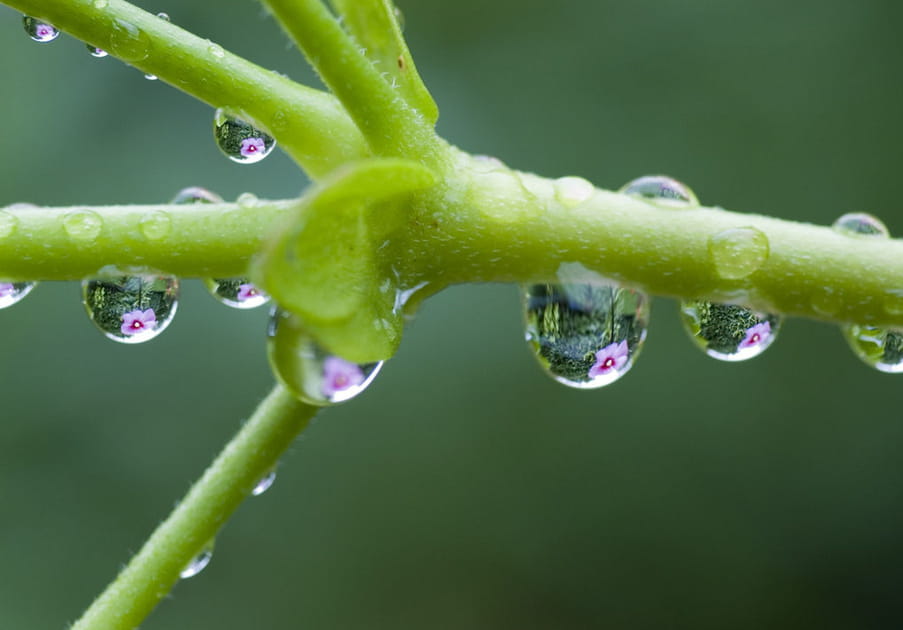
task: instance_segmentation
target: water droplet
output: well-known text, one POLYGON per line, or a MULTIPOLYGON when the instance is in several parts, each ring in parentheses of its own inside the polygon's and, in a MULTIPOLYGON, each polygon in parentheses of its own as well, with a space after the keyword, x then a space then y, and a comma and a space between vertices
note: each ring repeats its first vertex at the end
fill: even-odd
POLYGON ((274 469, 260 479, 251 492, 252 496, 259 496, 266 492, 273 484, 276 478, 276 471, 274 469))
POLYGON ((150 41, 146 33, 135 25, 119 18, 112 20, 112 28, 110 32, 110 47, 108 51, 124 61, 132 63, 145 59, 149 55, 150 41))
POLYGON ((140 221, 139 226, 142 233, 148 240, 159 240, 165 238, 170 232, 172 222, 170 217, 166 212, 160 211, 154 211, 143 216, 140 221))
POLYGON ((625 374, 632 366, 645 338, 649 313, 649 300, 645 294, 604 280, 600 278, 590 283, 536 284, 523 286, 523 295, 526 318, 526 340, 540 364, 551 377, 562 384, 579 389, 591 389, 610 384, 625 374))
POLYGON ((569 176, 560 178, 555 181, 556 195, 558 201, 567 207, 574 207, 586 201, 593 196, 595 189, 589 181, 579 177, 569 176))
POLYGON ((93 4, 96 9, 105 9, 108 5, 108 0, 94 0, 93 4))
POLYGON ((886 373, 896 373, 903 372, 903 332, 870 326, 852 325, 842 326, 842 331, 850 347, 856 356, 869 366, 886 373))
POLYGON ((83 302, 91 320, 105 336, 114 341, 130 344, 145 342, 156 337, 170 324, 177 310, 179 290, 179 282, 177 278, 156 273, 147 270, 123 272, 115 268, 105 268, 95 277, 82 281, 83 302))
POLYGON ((167 13, 163 12, 160 12, 156 14, 157 17, 167 22, 171 22, 171 18, 170 17, 167 13))
POLYGON ((147 73, 143 75, 146 80, 154 81, 158 80, 158 77, 153 74, 147 73))
POLYGON ((677 208, 695 206, 699 203, 697 198, 690 188, 681 182, 669 177, 661 175, 639 177, 621 188, 620 192, 625 194, 642 198, 660 206, 677 208))
POLYGON ((0 239, 8 237, 15 233, 18 225, 18 219, 15 215, 5 211, 0 211, 0 239))
POLYGON ((329 353, 312 339, 295 316, 285 310, 275 308, 271 316, 268 334, 268 357, 279 381, 296 396, 310 404, 322 406, 347 401, 364 391, 374 379, 384 362, 358 364, 329 353))
MULTIPOLYGON (((903 332, 896 330, 855 324, 841 326, 844 336, 853 353, 866 364, 882 372, 891 373, 903 372, 903 332)), ((866 213, 849 213, 843 215, 834 222, 833 229, 847 236, 885 239, 890 237, 889 230, 878 218, 866 213)), ((903 309, 903 293, 891 291, 885 299, 884 307, 890 314, 899 314, 903 309)))
POLYGON ((210 294, 218 301, 224 305, 239 309, 249 309, 261 306, 270 300, 269 296, 258 288, 246 277, 224 279, 205 279, 204 283, 210 294))
POLYGON ((253 208, 257 206, 259 201, 258 197, 254 193, 246 192, 241 194, 237 197, 236 202, 240 207, 248 209, 253 208))
POLYGON ((223 199, 219 195, 201 187, 192 186, 185 188, 178 192, 171 202, 173 204, 213 203, 222 203, 223 199))
POLYGON ((403 32, 405 28, 405 18, 403 12, 396 6, 394 9, 394 14, 395 20, 398 25, 400 31, 403 32))
POLYGON ((93 57, 98 58, 102 58, 108 56, 108 54, 106 51, 91 44, 86 44, 86 48, 93 57))
POLYGON ((709 238, 708 249, 710 258, 715 267, 717 274, 723 279, 736 280, 746 278, 762 267, 769 254, 769 243, 765 234, 753 227, 729 228, 709 238))
POLYGON ((207 47, 208 52, 213 56, 220 59, 224 58, 225 52, 223 48, 220 45, 210 42, 207 47))
POLYGON ((69 213, 64 216, 62 221, 64 229, 67 234, 72 240, 86 243, 93 242, 99 235, 103 226, 102 218, 96 213, 90 210, 78 210, 69 213))
POLYGON ((701 301, 682 301, 680 305, 683 324, 685 329, 695 343, 709 356, 724 361, 741 361, 757 356, 770 346, 778 334, 782 320, 779 315, 757 312, 742 306, 701 301))
POLYGON ((852 235, 875 236, 887 238, 890 236, 889 230, 878 218, 866 213, 849 213, 843 215, 834 222, 832 226, 836 231, 846 235, 852 235))
POLYGON ((9 307, 19 302, 33 290, 37 283, 33 282, 20 282, 0 281, 0 310, 9 307))
POLYGON ((265 158, 272 150, 276 143, 275 139, 255 127, 249 123, 228 115, 223 109, 218 109, 215 114, 214 129, 215 140, 220 150, 233 161, 240 163, 249 164, 258 162, 265 158))
POLYGON ((187 579, 195 576, 202 572, 208 565, 212 559, 213 551, 213 542, 211 541, 191 560, 179 574, 181 579, 187 579))
POLYGON ((55 40, 61 32, 53 26, 39 19, 28 16, 23 16, 23 22, 25 30, 29 37, 34 41, 41 43, 45 43, 55 40))

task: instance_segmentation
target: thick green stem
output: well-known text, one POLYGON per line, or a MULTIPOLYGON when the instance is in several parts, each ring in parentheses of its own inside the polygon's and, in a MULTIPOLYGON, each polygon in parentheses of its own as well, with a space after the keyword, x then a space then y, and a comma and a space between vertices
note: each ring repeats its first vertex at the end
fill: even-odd
POLYGON ((209 40, 198 37, 172 24, 121 0, 2 0, 6 4, 26 14, 46 20, 67 33, 104 50, 130 64, 161 79, 215 107, 225 107, 241 113, 277 138, 284 149, 313 177, 323 175, 342 163, 368 155, 369 150, 360 132, 334 96, 299 84, 229 53, 209 40))
POLYGON ((231 441, 167 519, 160 525, 126 567, 73 626, 71 630, 132 630, 138 626, 179 579, 179 574, 215 535, 227 519, 250 493, 258 481, 274 467, 278 459, 307 425, 317 409, 292 398, 281 386, 277 386, 261 404, 251 418, 231 441))
POLYGON ((431 124, 420 112, 405 101, 401 93, 392 86, 345 31, 320 0, 264 0, 288 33, 304 52, 312 66, 320 73, 324 81, 339 99, 362 131, 373 150, 379 155, 420 159, 433 166, 446 157, 446 146, 436 135, 431 124))
POLYGON ((241 203, 51 208, 9 208, 0 211, 0 278, 22 280, 78 280, 94 274, 105 265, 148 267, 182 277, 228 277, 245 274, 251 256, 259 250, 263 239, 276 219, 282 216, 293 201, 250 201, 241 203))

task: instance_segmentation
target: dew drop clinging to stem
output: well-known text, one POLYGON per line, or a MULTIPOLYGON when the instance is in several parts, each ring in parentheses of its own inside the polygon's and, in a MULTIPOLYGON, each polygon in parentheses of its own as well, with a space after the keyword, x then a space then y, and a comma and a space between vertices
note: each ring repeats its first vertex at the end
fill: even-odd
POLYGON ((728 228, 709 237, 708 246, 709 256, 717 274, 723 279, 734 280, 740 280, 748 277, 760 269, 766 261, 770 252, 770 247, 766 234, 753 227, 728 228))
POLYGON ((86 44, 86 47, 91 56, 97 58, 103 58, 108 56, 108 53, 104 50, 91 44, 86 44))
POLYGON ((204 280, 205 286, 212 297, 222 304, 237 309, 252 309, 266 304, 270 299, 268 295, 251 282, 249 278, 243 277, 219 279, 210 278, 204 280))
POLYGON ((684 208, 698 206, 698 199, 691 189, 681 182, 663 175, 653 175, 640 177, 628 183, 620 189, 621 193, 641 198, 663 207, 684 208))
POLYGON ((0 309, 5 309, 18 303, 28 295, 33 290, 37 283, 33 282, 16 282, 4 280, 0 280, 0 309))
POLYGON ((525 338, 534 356, 546 372, 557 382, 577 389, 591 389, 608 385, 623 376, 632 366, 645 341, 649 314, 649 299, 644 293, 624 287, 586 271, 580 265, 568 265, 563 275, 567 282, 523 285, 522 293, 526 324, 525 338))
POLYGON ((155 338, 171 323, 178 307, 179 283, 177 278, 145 270, 132 270, 122 271, 111 267, 103 269, 97 276, 82 280, 82 299, 90 319, 107 338, 120 343, 133 344, 145 342, 155 338))
POLYGON ((259 496, 263 494, 272 486, 276 479, 276 470, 272 470, 259 480, 251 492, 251 496, 259 496))
POLYGON ((212 540, 181 570, 179 577, 182 579, 187 579, 195 576, 202 572, 209 564, 212 558, 214 545, 212 540))
POLYGON ((25 31, 32 40, 39 43, 47 43, 56 39, 61 32, 53 26, 37 18, 29 16, 23 16, 23 23, 25 31))
POLYGON ((214 136, 217 146, 229 159, 242 164, 252 164, 260 161, 270 154, 276 143, 274 138, 245 121, 230 115, 223 108, 215 111, 214 122, 214 136))
POLYGON ((777 337, 782 321, 779 315, 759 312, 740 305, 715 303, 704 301, 681 301, 680 305, 681 317, 684 328, 694 343, 710 357, 724 361, 734 362, 750 359, 759 355, 767 349, 777 337))
POLYGON ((323 406, 347 401, 363 392, 375 378, 384 362, 360 364, 349 361, 328 352, 309 335, 295 315, 278 308, 273 308, 268 331, 268 355, 275 374, 280 382, 297 397, 309 404, 323 406))

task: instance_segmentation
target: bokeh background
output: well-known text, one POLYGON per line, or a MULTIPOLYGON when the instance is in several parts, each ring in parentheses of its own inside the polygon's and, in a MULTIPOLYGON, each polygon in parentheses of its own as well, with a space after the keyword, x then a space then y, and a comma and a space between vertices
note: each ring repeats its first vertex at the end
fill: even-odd
MULTIPOLYGON (((834 325, 790 319, 771 350, 745 365, 709 360, 684 337, 673 300, 656 300, 646 349, 631 373, 612 386, 593 392, 570 391, 546 378, 525 348, 517 289, 511 286, 465 286, 430 300, 409 329, 400 351, 364 396, 321 415, 284 460, 272 490, 247 502, 221 533, 212 564, 198 577, 180 584, 142 629, 351 628, 899 628, 899 590, 903 577, 903 378, 873 372, 852 356, 834 325)), ((846 211, 871 211, 902 234, 903 90, 903 5, 887 0, 722 0, 400 1, 417 64, 441 107, 440 131, 466 150, 497 155, 512 166, 552 176, 581 175, 609 189, 645 173, 667 173, 688 183, 705 203, 827 225, 846 211)), ((63 628, 102 589, 246 417, 271 385, 264 351, 265 312, 233 312, 212 301, 197 280, 188 280, 176 321, 161 338, 143 346, 121 346, 103 339, 85 318, 76 283, 48 283, 0 316, 0 629, 63 628)), ((27 40, 16 12, 0 10, 0 203, 65 204, 164 202, 182 187, 200 184, 230 199, 247 190, 272 199, 296 195, 305 183, 282 153, 254 166, 234 165, 219 154, 211 139, 212 109, 110 58, 97 61, 67 35, 45 46, 27 40)), ((294 49, 255 1, 156 0, 139 4, 264 65, 308 83, 315 81, 294 49)))

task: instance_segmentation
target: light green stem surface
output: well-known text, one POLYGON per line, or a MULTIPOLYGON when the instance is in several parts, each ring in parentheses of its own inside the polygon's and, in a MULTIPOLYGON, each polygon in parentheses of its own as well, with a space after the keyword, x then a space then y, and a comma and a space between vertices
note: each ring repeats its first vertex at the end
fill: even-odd
POLYGON ((126 567, 73 626, 71 630, 132 630, 138 627, 160 600, 167 595, 179 578, 179 574, 207 543, 213 539, 222 525, 250 493, 259 480, 273 468, 278 459, 307 425, 317 409, 293 398, 281 386, 277 386, 261 404, 257 410, 165 521, 160 525, 126 567))
POLYGON ((66 33, 102 49, 136 67, 215 107, 226 107, 243 114, 279 140, 280 145, 313 177, 323 175, 344 162, 369 155, 369 150, 360 132, 333 95, 301 85, 232 54, 207 39, 203 39, 122 0, 108 0, 104 3, 93 0, 2 0, 5 4, 25 14, 47 20, 66 33))

